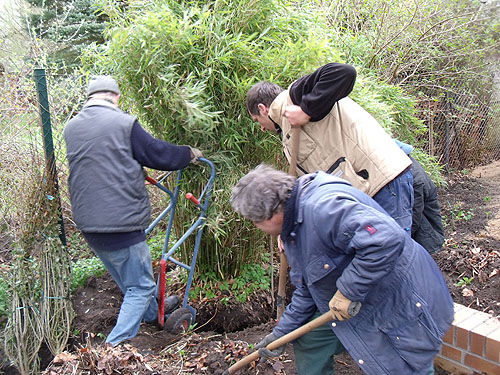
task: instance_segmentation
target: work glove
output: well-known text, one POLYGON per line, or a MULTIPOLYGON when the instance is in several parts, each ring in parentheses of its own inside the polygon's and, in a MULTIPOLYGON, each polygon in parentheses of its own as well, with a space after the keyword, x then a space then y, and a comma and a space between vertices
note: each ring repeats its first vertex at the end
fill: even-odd
POLYGON ((270 359, 276 357, 278 357, 284 353, 286 346, 286 344, 272 351, 266 348, 267 345, 276 340, 276 338, 273 333, 270 333, 261 341, 254 347, 258 350, 259 354, 262 359, 270 359))
POLYGON ((191 158, 190 163, 197 164, 199 158, 203 157, 203 154, 199 149, 189 146, 191 154, 191 158))
POLYGON ((342 294, 340 290, 337 291, 332 298, 329 303, 330 312, 331 312, 334 320, 343 321, 351 318, 352 316, 348 313, 350 304, 351 305, 352 301, 347 298, 342 294))

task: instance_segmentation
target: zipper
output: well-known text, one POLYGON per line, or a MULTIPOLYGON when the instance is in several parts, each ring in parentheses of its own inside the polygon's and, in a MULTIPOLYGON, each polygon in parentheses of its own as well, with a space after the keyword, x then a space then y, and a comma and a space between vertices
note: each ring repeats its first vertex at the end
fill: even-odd
POLYGON ((345 157, 340 157, 340 158, 336 160, 332 166, 326 171, 326 173, 331 174, 334 170, 338 168, 340 164, 341 163, 345 161, 345 157))

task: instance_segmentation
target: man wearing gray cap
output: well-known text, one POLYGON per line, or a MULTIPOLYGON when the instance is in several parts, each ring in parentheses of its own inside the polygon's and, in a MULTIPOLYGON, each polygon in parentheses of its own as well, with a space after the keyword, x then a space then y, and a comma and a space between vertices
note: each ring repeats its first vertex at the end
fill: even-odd
MULTIPOLYGON (((90 81, 87 90, 87 100, 81 112, 69 121, 64 130, 70 173, 68 181, 74 220, 92 249, 101 260, 122 291, 124 296, 116 324, 106 339, 106 343, 114 346, 137 335, 141 321, 152 322, 157 319, 158 307, 154 294, 156 285, 154 280, 149 248, 146 242, 145 230, 149 224, 151 211, 148 194, 145 187, 143 167, 164 170, 175 170, 183 168, 203 155, 198 149, 188 146, 179 146, 154 138, 142 128, 137 119, 117 108, 121 92, 116 81, 111 76, 97 76, 90 81)), ((177 295, 165 299, 165 313, 171 312, 180 303, 177 295)))

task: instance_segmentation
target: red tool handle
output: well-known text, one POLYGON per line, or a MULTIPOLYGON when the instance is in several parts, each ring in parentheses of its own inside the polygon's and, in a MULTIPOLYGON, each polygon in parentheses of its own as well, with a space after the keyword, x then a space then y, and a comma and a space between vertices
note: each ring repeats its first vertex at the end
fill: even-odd
POLYGON ((158 297, 158 322, 159 326, 163 328, 164 324, 164 311, 165 289, 165 281, 166 265, 166 261, 165 259, 161 259, 160 264, 159 286, 158 297))
POLYGON ((154 178, 147 176, 144 178, 150 183, 154 185, 158 184, 157 183, 157 182, 154 178))
POLYGON ((191 193, 187 193, 185 197, 196 205, 199 205, 200 203, 196 197, 191 193))

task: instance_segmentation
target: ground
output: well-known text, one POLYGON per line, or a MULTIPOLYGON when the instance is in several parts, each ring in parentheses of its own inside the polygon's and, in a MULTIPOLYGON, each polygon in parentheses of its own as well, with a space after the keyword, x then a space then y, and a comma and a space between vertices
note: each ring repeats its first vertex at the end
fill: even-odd
MULTIPOLYGON (((45 365, 49 364, 44 374, 213 374, 220 374, 236 361, 253 352, 252 345, 258 342, 272 330, 274 313, 271 296, 264 292, 255 296, 244 305, 232 303, 225 305, 215 300, 191 303, 197 311, 197 323, 193 333, 182 335, 172 335, 152 325, 143 324, 139 333, 130 343, 113 348, 104 348, 102 339, 113 327, 121 301, 121 293, 109 277, 90 279, 86 286, 75 293, 73 299, 76 315, 74 323, 74 333, 80 333, 71 339, 68 350, 49 362, 52 358, 47 355, 42 355, 45 365)), ((433 256, 445 276, 454 302, 500 317, 500 226, 500 160, 489 165, 478 168, 471 172, 449 175, 448 186, 440 189, 439 195, 447 237, 443 250, 433 256)), ((286 354, 273 363, 253 363, 238 374, 273 375, 296 374, 293 358, 293 351, 289 345, 286 354)), ((336 356, 336 375, 362 375, 361 371, 347 354, 336 356)), ((5 374, 16 374, 15 370, 4 366, 5 374)), ((450 374, 437 368, 436 374, 450 374)))

